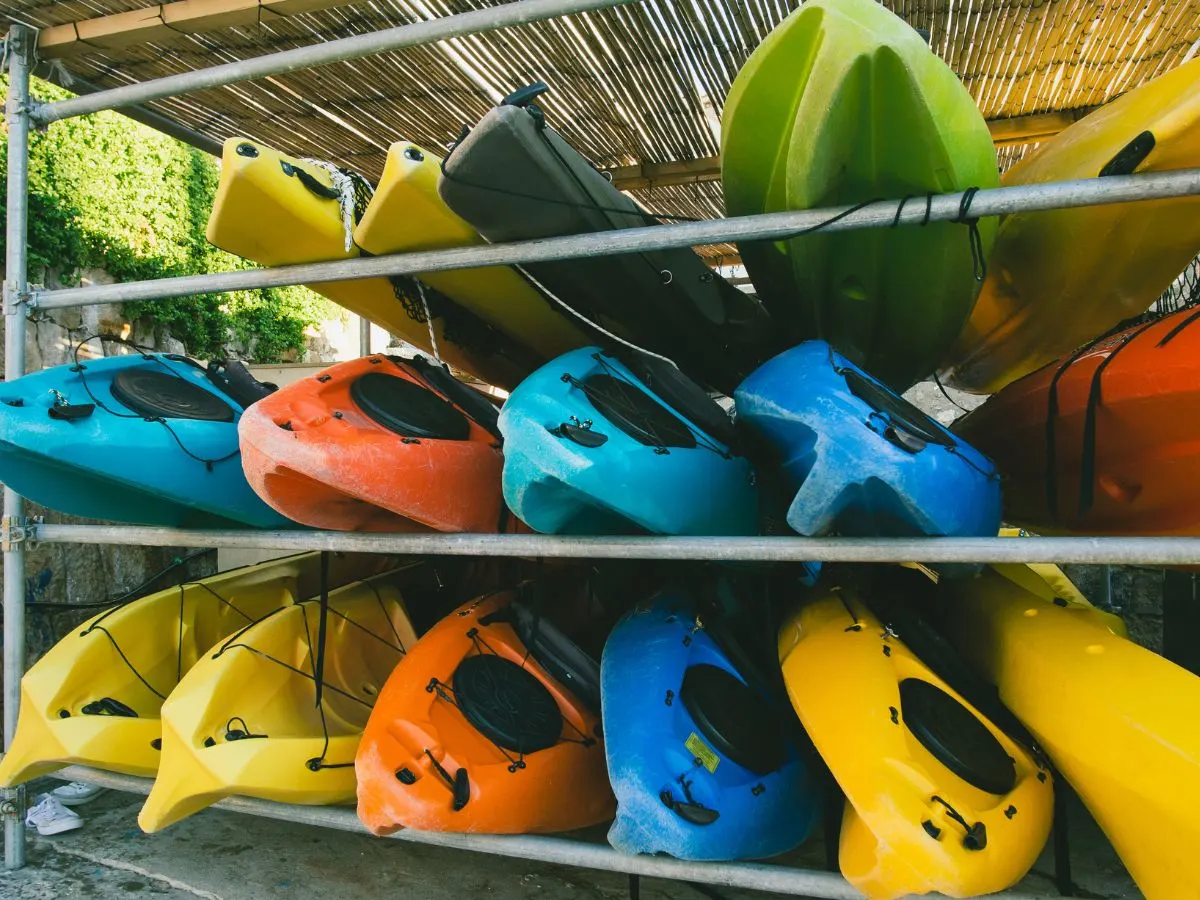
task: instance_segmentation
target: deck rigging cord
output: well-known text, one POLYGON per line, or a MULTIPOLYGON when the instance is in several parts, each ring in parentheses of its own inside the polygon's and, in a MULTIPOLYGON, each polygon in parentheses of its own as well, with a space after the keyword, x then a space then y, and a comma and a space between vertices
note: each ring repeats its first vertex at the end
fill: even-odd
MULTIPOLYGON (((223 456, 208 458, 190 450, 164 416, 146 415, 135 412, 122 412, 107 406, 93 391, 86 377, 87 365, 79 360, 79 353, 84 344, 93 339, 98 339, 103 342, 119 343, 139 352, 145 361, 155 363, 167 373, 185 384, 192 384, 165 361, 185 363, 206 372, 200 364, 183 355, 154 353, 148 348, 116 335, 104 333, 97 333, 79 341, 72 350, 73 365, 70 370, 79 376, 81 385, 94 406, 117 418, 134 419, 156 423, 164 427, 183 453, 190 458, 204 464, 208 472, 213 472, 215 465, 239 457, 240 451, 235 438, 233 450, 223 456)), ((61 395, 56 400, 56 406, 69 406, 61 395)), ((222 391, 221 397, 228 398, 222 391)))
POLYGON ((580 380, 570 373, 564 373, 561 377, 562 381, 583 392, 594 408, 622 432, 652 447, 656 455, 668 455, 671 447, 687 447, 679 442, 679 425, 690 437, 694 446, 708 450, 724 459, 732 459, 737 455, 731 450, 726 450, 704 431, 664 402, 660 403, 655 394, 611 364, 602 352, 591 354, 603 371, 580 380), (678 433, 671 435, 673 428, 678 433))
MULTIPOLYGON (((328 616, 332 615, 393 651, 401 659, 408 651, 396 628, 393 618, 394 609, 399 607, 398 603, 391 609, 374 583, 375 579, 363 579, 355 583, 369 588, 390 631, 393 642, 328 604, 327 571, 322 573, 322 587, 317 624, 317 647, 313 650, 312 627, 309 621, 309 604, 301 603, 277 611, 298 608, 304 624, 303 632, 308 659, 313 672, 307 672, 247 643, 241 642, 244 634, 255 622, 226 639, 213 655, 214 659, 235 648, 246 650, 299 676, 314 681, 315 705, 321 725, 323 742, 321 754, 306 761, 305 767, 314 772, 324 769, 353 767, 353 761, 330 763, 325 761, 330 741, 326 709, 328 698, 324 695, 326 690, 370 709, 375 705, 324 679, 325 656, 327 652, 327 628, 328 616)), ((417 568, 421 563, 413 563, 403 568, 417 568)))

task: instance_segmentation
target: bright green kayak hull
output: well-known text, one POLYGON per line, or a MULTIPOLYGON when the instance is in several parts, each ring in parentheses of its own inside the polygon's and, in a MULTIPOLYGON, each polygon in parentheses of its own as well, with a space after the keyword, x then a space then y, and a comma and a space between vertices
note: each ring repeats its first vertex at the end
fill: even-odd
MULTIPOLYGON (((998 186, 996 155, 985 120, 959 80, 911 27, 873 0, 810 0, 781 23, 756 50, 740 72, 727 99, 723 120, 722 173, 728 214, 739 215, 851 204, 877 199, 929 194, 998 186)), ((968 317, 978 289, 967 226, 953 222, 926 225, 812 234, 781 242, 742 243, 739 248, 762 300, 795 341, 820 337, 895 389, 903 390, 933 372, 968 317)), ((995 219, 978 221, 985 255, 995 238, 995 219)))

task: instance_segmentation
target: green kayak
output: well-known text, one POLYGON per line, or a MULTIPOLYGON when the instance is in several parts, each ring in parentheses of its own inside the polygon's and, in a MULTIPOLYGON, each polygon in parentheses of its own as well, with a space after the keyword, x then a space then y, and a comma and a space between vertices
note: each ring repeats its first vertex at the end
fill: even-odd
MULTIPOLYGON (((736 79, 723 110, 722 173, 728 215, 739 215, 850 204, 876 199, 924 195, 998 186, 996 155, 985 119, 960 81, 910 26, 873 0, 809 0, 782 22, 754 52, 736 79)), ((742 243, 739 250, 763 301, 794 342, 820 337, 893 388, 901 391, 933 371, 964 324, 978 292, 968 227, 954 223, 932 223, 924 226, 817 233, 781 242, 742 243)), ((978 222, 984 254, 990 249, 997 228, 994 218, 978 222)))

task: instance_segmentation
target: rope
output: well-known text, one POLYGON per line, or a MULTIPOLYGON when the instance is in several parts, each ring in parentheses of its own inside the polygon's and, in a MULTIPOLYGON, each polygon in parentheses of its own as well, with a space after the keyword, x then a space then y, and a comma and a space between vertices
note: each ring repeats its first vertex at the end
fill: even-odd
MULTIPOLYGON (((80 633, 80 637, 85 637, 94 631, 98 631, 106 636, 123 662, 139 681, 160 699, 165 700, 167 695, 155 689, 139 671, 122 649, 115 637, 101 623, 128 603, 103 612, 87 629, 80 633)), ((182 644, 184 601, 187 587, 199 588, 215 597, 235 612, 250 621, 250 616, 202 582, 184 582, 178 586, 180 595, 179 604, 179 625, 177 655, 177 672, 175 685, 182 679, 182 644)))
POLYGON ((597 322, 576 310, 551 291, 527 270, 518 264, 512 267, 537 290, 571 316, 577 319, 587 327, 603 335, 610 340, 642 354, 656 358, 673 366, 678 369, 678 365, 674 360, 628 341, 607 330, 597 322))
POLYGON ((422 306, 427 327, 432 351, 435 359, 439 364, 443 364, 437 342, 433 323, 433 319, 430 312, 424 284, 419 280, 415 280, 418 292, 422 306))
MULTIPOLYGON (((85 374, 87 366, 79 360, 79 352, 84 344, 93 339, 98 339, 103 342, 119 343, 139 351, 145 361, 156 363, 171 375, 186 383, 190 383, 172 367, 167 364, 161 355, 150 352, 149 348, 143 347, 116 335, 101 333, 95 333, 79 342, 72 351, 73 364, 71 371, 78 375, 82 386, 93 404, 114 417, 128 419, 135 419, 159 424, 165 428, 185 455, 204 464, 208 472, 214 471, 214 466, 239 456, 240 448, 235 445, 235 449, 226 455, 216 458, 203 457, 191 451, 184 443, 166 419, 160 416, 144 416, 136 413, 122 412, 112 409, 99 399, 91 389, 85 374)), ((199 365, 187 359, 188 364, 199 365)))

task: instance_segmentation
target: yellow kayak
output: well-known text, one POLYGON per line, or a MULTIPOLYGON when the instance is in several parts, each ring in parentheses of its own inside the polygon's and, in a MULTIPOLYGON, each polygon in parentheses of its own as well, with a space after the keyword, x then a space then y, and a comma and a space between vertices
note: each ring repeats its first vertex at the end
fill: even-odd
POLYGON ((137 819, 145 832, 155 832, 234 794, 298 804, 320 805, 354 802, 356 785, 353 763, 362 731, 380 688, 416 637, 401 595, 406 569, 400 569, 343 587, 329 595, 321 708, 316 708, 314 671, 319 621, 319 601, 312 600, 279 610, 248 629, 228 639, 190 670, 162 707, 162 759, 154 785, 137 819))
MULTIPOLYGON (((207 239, 217 247, 267 267, 347 259, 360 255, 347 232, 347 224, 329 171, 311 162, 292 158, 247 138, 233 137, 224 143, 220 181, 207 228, 207 239)), ((467 311, 431 291, 424 292, 430 305, 438 351, 444 361, 493 384, 510 388, 546 359, 518 344, 467 311)), ((310 285, 312 289, 431 354, 433 348, 417 284, 379 277, 310 285)), ((359 190, 358 207, 363 207, 368 187, 359 190)))
MULTIPOLYGON (((1074 611, 1078 614, 1089 618, 1118 636, 1128 637, 1127 625, 1119 615, 1097 608, 1089 601, 1059 566, 1047 563, 1031 563, 1027 564, 992 564, 993 570, 1043 601, 1074 611)), ((1011 537, 1029 536, 1021 528, 1001 528, 1000 536, 1011 537)))
MULTIPOLYGON (((380 183, 354 233, 354 240, 360 247, 374 255, 475 246, 487 243, 474 228, 445 205, 437 190, 441 158, 406 141, 391 144, 380 183)), ((548 300, 544 298, 512 268, 499 266, 425 273, 418 276, 431 287, 549 359, 593 342, 548 300)))
POLYGON ((869 611, 857 589, 844 585, 801 607, 779 632, 779 653, 787 689, 801 721, 847 798, 838 852, 843 876, 872 900, 935 892, 962 898, 1002 890, 1019 880, 1037 859, 1050 830, 1053 806, 1053 780, 1034 758, 925 665, 869 611))
POLYGON ((936 591, 948 634, 980 673, 998 687, 1001 699, 1031 731, 1059 771, 1080 796, 1113 845, 1142 892, 1151 900, 1196 897, 1200 878, 1200 859, 1195 850, 1200 837, 1200 726, 1194 714, 1200 707, 1200 677, 1109 631, 1103 624, 1076 610, 1046 605, 1000 574, 986 570, 978 580, 946 583, 936 591))
MULTIPOLYGON (((962 390, 989 394, 1075 349, 1128 318, 1143 313, 1180 273, 1200 249, 1200 197, 1189 197, 1014 214, 1003 218, 989 262, 989 271, 973 311, 944 364, 942 379, 962 390)), ((1005 173, 1002 185, 1013 186, 1115 174, 1158 172, 1200 166, 1200 60, 1194 60, 1135 89, 1069 127, 1005 173)))
MULTIPOLYGON (((13 744, 0 763, 0 786, 11 787, 70 764, 80 764, 132 775, 154 776, 159 764, 161 731, 160 708, 179 680, 211 646, 265 615, 316 594, 320 588, 320 553, 308 553, 245 567, 156 593, 101 613, 63 638, 25 674, 22 680, 20 716, 13 744)), ((380 557, 330 555, 329 582, 333 587, 378 570, 380 557)))

